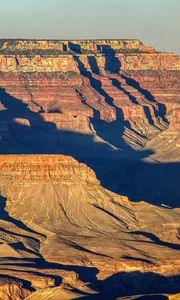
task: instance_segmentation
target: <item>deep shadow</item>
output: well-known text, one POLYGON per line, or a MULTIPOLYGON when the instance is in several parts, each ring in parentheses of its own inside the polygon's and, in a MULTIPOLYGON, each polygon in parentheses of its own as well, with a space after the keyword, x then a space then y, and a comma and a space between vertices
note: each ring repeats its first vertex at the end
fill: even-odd
POLYGON ((52 149, 50 150, 47 144, 47 138, 50 134, 53 137, 57 132, 56 125, 51 122, 45 122, 42 117, 40 113, 34 112, 29 109, 28 105, 24 103, 20 100, 6 93, 5 89, 0 89, 0 101, 6 109, 0 111, 0 119, 1 123, 4 127, 4 129, 1 133, 1 138, 2 146, 0 152, 7 154, 18 154, 22 153, 26 154, 35 153, 51 153, 52 149), (29 125, 25 125, 18 120, 27 120, 29 123, 29 125), (41 143, 39 143, 39 136, 41 136, 41 143), (4 144, 8 146, 5 149, 3 148, 4 144))
MULTIPOLYGON (((5 131, 1 130, 0 151, 1 154, 60 154, 71 155, 79 161, 85 163, 93 169, 104 187, 119 194, 128 196, 131 201, 139 201, 143 200, 156 205, 167 205, 171 207, 179 207, 179 187, 180 175, 179 171, 180 163, 149 163, 142 160, 153 153, 152 151, 136 151, 127 144, 123 138, 124 129, 128 126, 128 122, 124 121, 121 111, 114 105, 112 100, 93 76, 84 66, 78 57, 76 59, 82 74, 89 79, 94 89, 105 97, 106 101, 113 107, 118 116, 117 120, 109 123, 100 119, 99 112, 94 109, 94 117, 91 121, 98 136, 102 138, 107 143, 94 140, 94 135, 90 134, 84 134, 63 130, 58 130, 53 122, 44 122, 41 114, 30 110, 27 104, 16 98, 9 95, 4 89, 0 89, 0 99, 6 109, 0 111, 0 119, 1 127, 5 125, 5 131), (17 122, 15 118, 22 118, 29 121, 29 125, 22 124, 17 122)), ((83 95, 77 90, 83 102, 83 95)))
MULTIPOLYGON (((35 275, 44 277, 43 269, 50 271, 45 276, 50 277, 50 276, 56 280, 55 284, 58 286, 61 282, 57 279, 61 277, 52 274, 52 270, 67 270, 76 272, 79 276, 79 279, 85 283, 93 290, 97 293, 90 295, 85 295, 82 299, 116 299, 117 297, 134 296, 140 297, 140 295, 144 295, 151 297, 155 297, 151 299, 156 299, 161 296, 163 297, 167 294, 180 293, 180 288, 179 284, 180 280, 180 275, 166 277, 157 273, 149 272, 141 272, 137 271, 131 272, 122 272, 116 273, 108 278, 104 280, 98 280, 96 276, 99 272, 99 270, 93 267, 87 267, 72 265, 64 265, 56 263, 46 262, 43 258, 37 259, 26 259, 26 262, 21 262, 21 259, 17 258, 5 258, 6 262, 7 270, 15 270, 8 267, 15 266, 39 269, 39 271, 28 271, 26 272, 37 274, 35 275), (7 259, 13 262, 7 263, 7 259)), ((4 268, 3 259, 0 263, 0 269, 2 264, 4 268)), ((19 269, 16 273, 21 272, 19 269)))
POLYGON ((91 71, 95 74, 100 75, 100 71, 98 66, 96 58, 93 56, 88 56, 88 60, 91 68, 91 71))
POLYGON ((68 44, 70 49, 74 52, 78 53, 79 55, 81 52, 81 46, 79 44, 75 43, 69 42, 69 44, 68 44))
POLYGON ((111 286, 118 291, 116 291, 116 296, 122 296, 136 294, 140 294, 167 293, 175 293, 179 292, 180 289, 179 284, 180 276, 165 277, 161 275, 152 272, 142 273, 138 271, 137 271, 129 273, 123 272, 121 272, 116 274, 112 276, 103 282, 103 284, 105 288, 111 286))
POLYGON ((133 296, 133 299, 154 299, 152 300, 161 299, 167 299, 166 294, 178 293, 180 290, 179 284, 180 276, 174 276, 166 277, 152 272, 142 273, 137 271, 127 273, 125 272, 120 272, 113 275, 107 279, 100 282, 101 291, 98 294, 82 297, 82 299, 107 299, 114 300, 120 297, 133 296))
POLYGON ((154 125, 154 122, 152 118, 150 110, 148 106, 144 106, 144 111, 146 116, 149 121, 150 124, 153 125, 154 125))
POLYGON ((112 47, 108 45, 100 45, 99 48, 101 48, 101 52, 105 55, 105 70, 110 73, 118 73, 120 72, 121 64, 119 60, 116 56, 116 53, 114 49, 112 49, 112 47))

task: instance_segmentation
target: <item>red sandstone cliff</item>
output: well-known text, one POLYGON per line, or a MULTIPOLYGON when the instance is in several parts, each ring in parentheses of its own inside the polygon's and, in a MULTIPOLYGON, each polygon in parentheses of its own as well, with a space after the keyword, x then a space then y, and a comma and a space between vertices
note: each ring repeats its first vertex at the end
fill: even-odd
POLYGON ((53 121, 59 128, 78 131, 91 134, 92 130, 84 116, 93 117, 98 112, 100 120, 111 121, 117 119, 117 109, 121 110, 122 119, 131 123, 139 124, 142 129, 148 125, 154 125, 154 131, 161 126, 168 112, 179 106, 179 83, 180 57, 172 53, 158 53, 152 48, 146 46, 137 40, 131 40, 63 41, 1 41, 0 52, 0 86, 6 89, 6 92, 28 104, 29 108, 34 111, 45 111, 44 119, 53 121), (78 119, 73 118, 78 116, 78 119))
POLYGON ((172 53, 160 53, 136 40, 56 41, 37 41, 1 40, 0 47, 0 154, 63 154, 72 156, 92 168, 103 185, 113 191, 119 192, 139 201, 148 199, 151 203, 167 204, 173 207, 179 198, 179 184, 174 185, 180 155, 179 138, 179 104, 180 98, 179 94, 180 86, 179 56, 172 53), (161 160, 167 165, 159 165, 161 160), (153 169, 150 162, 154 162, 153 169))
POLYGON ((179 133, 180 73, 180 57, 172 53, 160 53, 137 40, 38 41, 24 40, 0 40, 0 153, 5 154, 0 156, 0 235, 0 299, 69 299, 86 296, 105 297, 115 295, 126 296, 130 288, 135 295, 149 293, 170 294, 179 292, 179 207, 179 177, 180 137, 179 133))

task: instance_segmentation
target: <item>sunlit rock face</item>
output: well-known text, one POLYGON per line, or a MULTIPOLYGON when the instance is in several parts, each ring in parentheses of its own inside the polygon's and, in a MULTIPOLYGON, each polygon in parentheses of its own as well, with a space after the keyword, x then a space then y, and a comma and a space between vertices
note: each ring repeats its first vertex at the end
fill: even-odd
POLYGON ((42 118, 57 124, 58 129, 77 131, 83 133, 92 133, 92 127, 85 118, 93 118, 99 121, 111 122, 119 118, 122 122, 128 122, 146 137, 155 133, 162 129, 168 113, 174 114, 175 118, 180 117, 174 111, 179 105, 179 85, 180 57, 172 53, 161 53, 152 48, 146 46, 138 40, 92 40, 58 41, 0 40, 0 86, 5 88, 5 92, 27 104, 29 109, 40 114, 42 118))
POLYGON ((105 187, 114 192, 126 195, 133 200, 147 200, 152 203, 165 204, 174 207, 179 198, 179 187, 176 177, 178 173, 180 152, 180 127, 179 122, 180 58, 176 54, 159 52, 137 40, 96 40, 50 41, 14 40, 1 40, 0 49, 0 154, 63 154, 72 156, 81 162, 88 164, 96 173, 97 177, 105 187))
POLYGON ((138 40, 78 40, 68 41, 0 40, 0 299, 75 299, 88 296, 97 299, 120 299, 127 296, 153 294, 160 299, 178 297, 179 289, 179 206, 180 188, 179 184, 180 150, 180 57, 172 53, 157 52, 154 48, 145 45, 138 40))
POLYGON ((82 295, 98 297, 113 296, 113 298, 129 295, 129 286, 132 294, 157 293, 177 293, 179 289, 179 246, 178 240, 179 208, 169 209, 165 207, 155 206, 142 201, 138 203, 130 202, 128 198, 111 192, 101 186, 94 173, 90 168, 69 156, 57 155, 0 155, 1 216, 0 223, 0 252, 1 258, 0 273, 5 283, 0 281, 0 293, 3 299, 47 299, 59 299, 72 299, 82 295))

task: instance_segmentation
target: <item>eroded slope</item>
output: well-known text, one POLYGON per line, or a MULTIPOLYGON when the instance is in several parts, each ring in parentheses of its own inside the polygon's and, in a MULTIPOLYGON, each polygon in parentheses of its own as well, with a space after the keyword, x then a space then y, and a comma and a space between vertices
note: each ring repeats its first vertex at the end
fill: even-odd
MULTIPOLYGON (((102 188, 94 173, 89 168, 70 157, 55 155, 9 155, 0 157, 0 177, 1 199, 1 229, 1 243, 0 247, 1 261, 1 276, 9 276, 22 281, 25 288, 32 293, 36 290, 60 285, 62 277, 62 282, 60 290, 49 290, 51 294, 72 298, 73 287, 78 288, 80 294, 99 293, 97 297, 105 292, 105 287, 115 288, 114 295, 127 295, 128 291, 124 284, 120 293, 117 282, 124 277, 123 272, 132 272, 132 281, 134 272, 152 272, 162 280, 162 290, 165 283, 167 284, 169 279, 162 279, 164 275, 172 277, 173 284, 169 285, 169 291, 177 292, 177 276, 179 268, 179 246, 178 241, 179 209, 169 209, 161 207, 156 207, 143 202, 135 204, 129 201, 127 197, 120 196, 102 188), (106 279, 115 276, 119 273, 119 278, 115 284, 114 280, 106 279), (71 291, 68 297, 68 291, 62 289, 68 286, 71 291), (91 282, 89 288, 87 282, 91 282)), ((151 283, 151 275, 145 275, 145 287, 133 287, 133 291, 144 292, 151 283)), ((48 290, 42 290, 42 295, 49 294, 48 290)))

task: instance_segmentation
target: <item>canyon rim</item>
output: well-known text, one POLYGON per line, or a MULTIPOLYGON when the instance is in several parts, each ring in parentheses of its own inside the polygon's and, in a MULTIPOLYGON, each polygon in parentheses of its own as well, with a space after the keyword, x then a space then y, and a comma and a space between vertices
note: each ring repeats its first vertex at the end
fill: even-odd
POLYGON ((0 299, 11 300, 27 299, 31 300, 68 299, 180 299, 180 245, 179 241, 180 225, 180 93, 180 56, 169 52, 160 52, 136 39, 118 40, 44 40, 0 39, 0 299))

